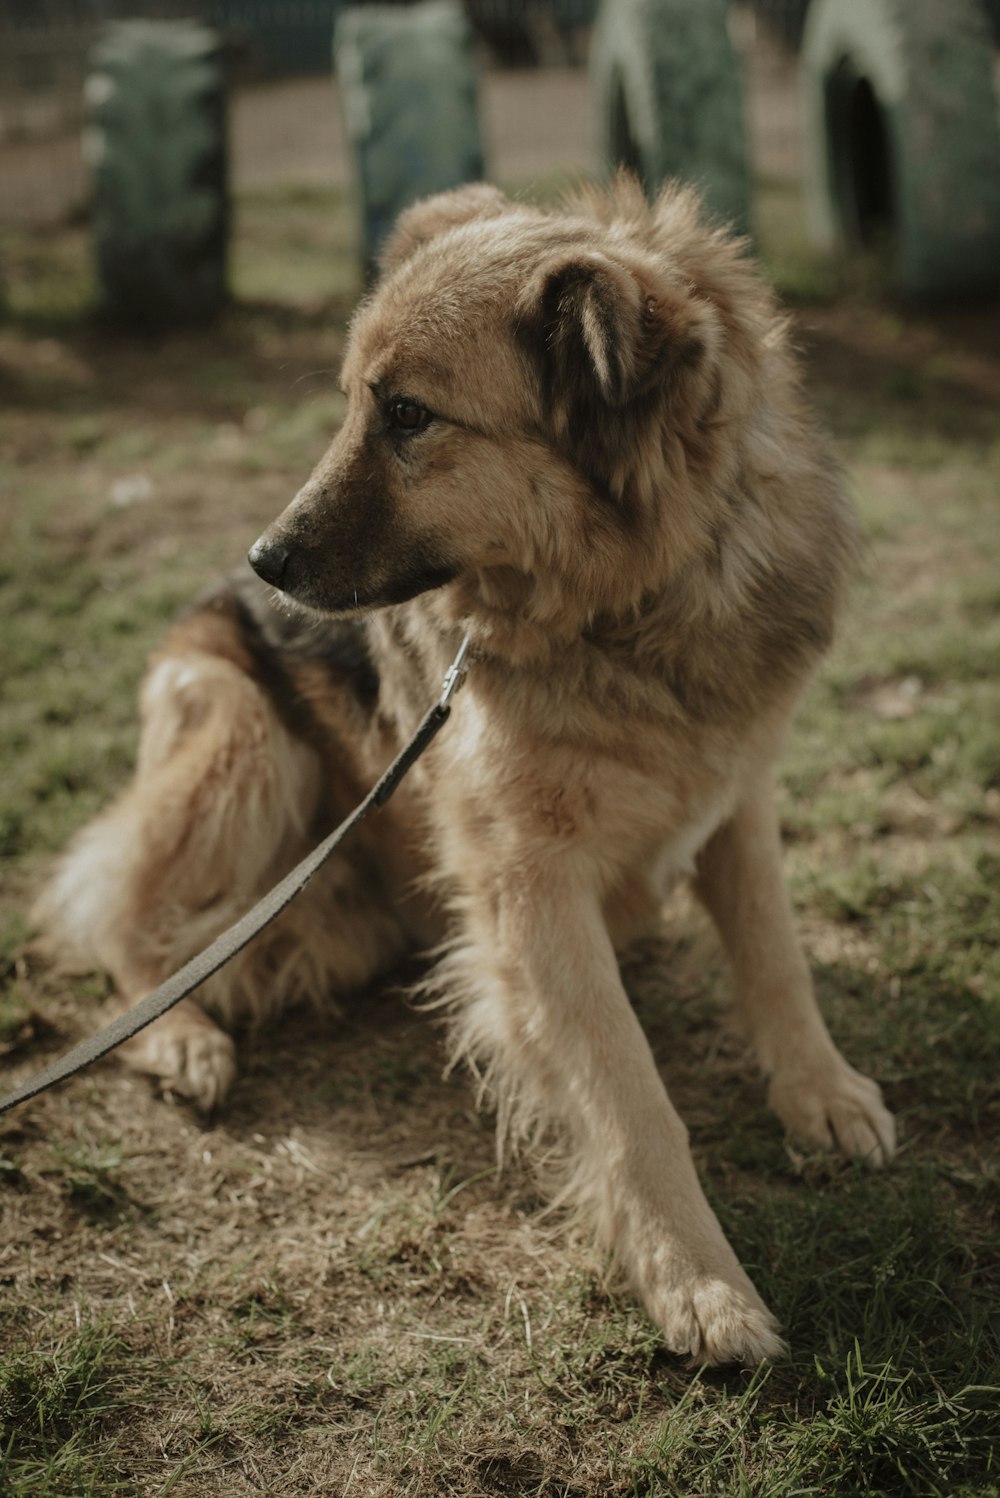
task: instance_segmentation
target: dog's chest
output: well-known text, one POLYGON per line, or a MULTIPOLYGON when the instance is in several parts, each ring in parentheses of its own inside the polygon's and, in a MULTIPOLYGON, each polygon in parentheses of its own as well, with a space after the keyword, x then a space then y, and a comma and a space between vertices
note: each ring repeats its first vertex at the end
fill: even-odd
POLYGON ((561 737, 534 732, 532 724, 496 712, 473 691, 467 691, 441 745, 442 755, 430 792, 443 817, 471 815, 479 828, 489 826, 492 845, 522 854, 533 845, 546 856, 562 850, 590 856, 609 871, 641 870, 645 878, 665 887, 680 874, 693 872, 695 855, 731 811, 735 801, 735 769, 649 723, 589 741, 579 735, 561 737))
POLYGON ((731 813, 730 797, 720 797, 700 809, 702 814, 679 829, 672 829, 664 839, 654 860, 650 873, 653 884, 660 892, 666 892, 679 876, 692 876, 695 872, 696 856, 731 813))

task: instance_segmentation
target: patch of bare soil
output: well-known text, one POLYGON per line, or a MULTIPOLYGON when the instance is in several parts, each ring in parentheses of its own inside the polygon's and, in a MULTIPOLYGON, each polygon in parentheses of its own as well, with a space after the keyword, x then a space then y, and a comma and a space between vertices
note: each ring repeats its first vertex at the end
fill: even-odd
POLYGON ((971 303, 928 309, 879 307, 870 303, 846 303, 806 308, 795 318, 812 374, 821 386, 848 391, 869 390, 880 411, 886 398, 895 402, 903 415, 908 409, 923 420, 929 416, 935 426, 950 419, 954 428, 958 403, 967 421, 970 407, 994 413, 1000 405, 1000 363, 996 357, 1000 341, 1000 304, 971 303))

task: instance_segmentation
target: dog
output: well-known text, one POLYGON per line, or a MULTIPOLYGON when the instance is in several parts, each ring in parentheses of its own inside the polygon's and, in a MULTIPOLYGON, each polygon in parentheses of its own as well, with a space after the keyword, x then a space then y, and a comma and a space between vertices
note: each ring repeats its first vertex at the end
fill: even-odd
POLYGON ((347 417, 306 484, 250 551, 251 572, 224 581, 176 623, 153 658, 142 690, 142 732, 136 777, 121 799, 77 838, 41 903, 42 920, 77 957, 108 969, 123 997, 134 1002, 233 920, 362 795, 413 731, 467 631, 472 666, 449 723, 387 809, 363 827, 280 919, 204 988, 126 1046, 124 1059, 207 1109, 221 1102, 235 1074, 230 1024, 306 997, 321 1000, 365 986, 409 949, 443 943, 432 984, 449 1011, 453 1048, 485 1081, 508 1139, 557 1131, 568 1162, 562 1198, 584 1210, 628 1274, 670 1349, 706 1363, 753 1362, 781 1353, 778 1325, 738 1262, 701 1190, 687 1141, 620 978, 617 955, 657 925, 669 887, 690 878, 731 959, 737 1010, 753 1041, 777 1116, 798 1140, 881 1164, 894 1153, 894 1126, 877 1086, 842 1059, 823 1024, 784 890, 772 771, 796 703, 826 647, 857 552, 857 521, 805 404, 785 325, 740 242, 703 221, 695 192, 670 185, 653 205, 624 173, 607 188, 584 188, 559 211, 524 206, 481 184, 422 201, 403 213, 384 250, 381 279, 352 322, 342 375, 347 417))

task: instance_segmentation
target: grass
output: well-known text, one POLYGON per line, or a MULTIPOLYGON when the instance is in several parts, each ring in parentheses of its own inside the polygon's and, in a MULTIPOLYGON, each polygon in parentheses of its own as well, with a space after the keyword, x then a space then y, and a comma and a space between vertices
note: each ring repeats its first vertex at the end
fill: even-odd
POLYGON ((110 1450, 101 1455, 101 1444, 125 1416, 128 1406, 121 1375, 127 1349, 116 1333, 106 1326, 86 1323, 75 1334, 40 1349, 15 1354, 0 1365, 0 1412, 5 1432, 5 1448, 0 1455, 0 1480, 3 1493, 31 1498, 53 1498, 70 1493, 82 1496, 124 1492, 127 1486, 114 1471, 110 1450))
MULTIPOLYGON (((373 994, 340 1021, 303 1014, 243 1043, 243 1071, 225 1115, 206 1128, 109 1063, 0 1123, 0 1494, 134 1494, 544 1495, 548 1498, 851 1495, 999 1498, 997 1065, 1000 1042, 1000 586, 997 309, 904 315, 810 260, 787 193, 770 184, 762 195, 761 237, 773 277, 794 297, 814 393, 851 473, 869 541, 869 559, 838 647, 806 699, 786 755, 782 805, 791 889, 830 1024, 847 1055, 882 1079, 903 1128, 899 1162, 880 1176, 799 1153, 782 1140, 741 1042, 725 1028, 725 975, 698 939, 667 982, 636 983, 636 1004, 691 1134, 708 1192, 734 1244, 788 1331, 790 1359, 757 1372, 689 1370, 667 1355, 633 1299, 613 1286, 585 1239, 539 1219, 533 1182, 515 1166, 495 1177, 492 1134, 462 1076, 444 1079, 436 1032, 388 994, 373 994)), ((235 558, 298 485, 342 415, 333 377, 356 284, 348 208, 335 195, 296 191, 242 201, 233 264, 237 300, 217 327, 140 343, 89 322, 90 272, 80 231, 7 237, 7 321, 0 324, 0 593, 2 597, 0 1053, 27 1071, 92 1026, 107 983, 53 972, 34 951, 26 912, 49 857, 124 781, 136 745, 134 695, 145 657, 174 609, 235 558)))

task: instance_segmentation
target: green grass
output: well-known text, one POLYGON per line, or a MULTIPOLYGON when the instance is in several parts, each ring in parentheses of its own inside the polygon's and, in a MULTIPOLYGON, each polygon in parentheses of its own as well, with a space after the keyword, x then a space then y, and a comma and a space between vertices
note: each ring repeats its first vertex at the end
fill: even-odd
POLYGON ((231 286, 239 299, 272 303, 282 307, 322 306, 337 298, 341 303, 356 299, 362 288, 355 238, 349 225, 353 222, 354 203, 338 192, 298 186, 284 190, 242 195, 237 204, 235 242, 231 265, 231 286))
POLYGON ((5 227, 0 232, 0 257, 5 269, 3 314, 28 330, 42 333, 74 327, 87 314, 95 299, 97 285, 86 232, 83 228, 62 230, 58 235, 5 227))
MULTIPOLYGON (((806 698, 785 758, 782 803, 792 893, 830 1025, 849 1059, 880 1078, 902 1124, 899 1162, 879 1175, 801 1153, 785 1144, 739 1042, 719 1029, 726 984, 713 961, 636 1005, 690 1129, 706 1188, 730 1238, 787 1330, 790 1358, 758 1372, 689 1370, 667 1354, 631 1296, 608 1287, 587 1240, 538 1220, 534 1184, 516 1165, 496 1178, 490 1122, 476 1115, 465 1078, 443 1080, 434 1030, 386 996, 372 996, 341 1024, 295 1016, 245 1044, 245 1074, 224 1117, 207 1129, 110 1064, 0 1125, 0 1494, 315 1494, 584 1498, 999 1497, 1000 1489, 998 1058, 1000 1051, 1000 530, 1000 422, 987 387, 1000 379, 1000 360, 959 315, 908 317, 834 278, 809 255, 789 196, 772 183, 762 196, 761 239, 774 279, 800 303, 813 389, 857 487, 870 553, 837 649, 806 698)), ((82 1033, 108 988, 102 977, 69 981, 35 954, 25 913, 48 858, 124 781, 136 747, 135 692, 146 656, 177 606, 237 556, 294 491, 342 417, 334 374, 356 281, 349 207, 335 195, 298 191, 242 201, 233 264, 237 302, 211 333, 179 332, 150 345, 103 333, 87 320, 89 273, 82 234, 15 235, 7 246, 8 317, 0 326, 0 490, 8 496, 0 554, 0 852, 0 1050, 27 1065, 82 1033)))
POLYGON ((45 521, 59 499, 41 486, 30 509, 18 517, 8 534, 0 585, 10 626, 5 644, 6 665, 0 733, 0 753, 9 769, 0 787, 0 849, 6 857, 60 846, 87 806, 94 811, 132 763, 136 740, 134 692, 146 653, 190 591, 189 569, 169 566, 157 577, 141 582, 127 560, 109 567, 96 565, 81 552, 77 537, 53 537, 45 521), (94 684, 99 681, 107 711, 94 716, 94 684))
POLYGON ((825 1396, 821 1405, 805 1418, 795 1409, 774 1411, 772 1380, 766 1374, 741 1395, 727 1400, 725 1409, 706 1408, 693 1388, 679 1400, 649 1458, 645 1480, 633 1490, 648 1495, 677 1492, 763 1498, 798 1498, 802 1495, 838 1493, 937 1496, 991 1492, 981 1481, 989 1467, 990 1447, 983 1434, 984 1414, 990 1414, 990 1390, 964 1389, 950 1397, 906 1373, 896 1373, 894 1363, 867 1364, 857 1344, 840 1366, 825 1366, 817 1359, 815 1373, 825 1396))
POLYGON ((116 1471, 110 1447, 101 1452, 101 1443, 110 1439, 127 1411, 122 1374, 128 1351, 119 1336, 107 1327, 91 1322, 53 1345, 14 1354, 0 1365, 0 1490, 14 1498, 62 1498, 71 1493, 82 1498, 128 1491, 128 1485, 116 1471))

